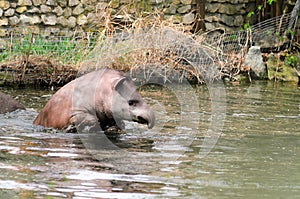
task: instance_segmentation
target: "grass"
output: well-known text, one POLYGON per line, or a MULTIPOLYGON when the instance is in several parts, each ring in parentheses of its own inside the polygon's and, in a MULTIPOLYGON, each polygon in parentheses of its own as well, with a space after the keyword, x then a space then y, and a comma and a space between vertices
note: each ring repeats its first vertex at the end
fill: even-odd
POLYGON ((94 46, 97 40, 97 36, 96 34, 91 37, 54 37, 50 37, 38 34, 29 34, 25 35, 8 38, 2 38, 2 41, 5 41, 5 47, 0 55, 0 63, 8 61, 16 60, 18 57, 26 55, 43 56, 50 58, 50 59, 63 64, 75 64, 84 58, 90 51, 94 46))

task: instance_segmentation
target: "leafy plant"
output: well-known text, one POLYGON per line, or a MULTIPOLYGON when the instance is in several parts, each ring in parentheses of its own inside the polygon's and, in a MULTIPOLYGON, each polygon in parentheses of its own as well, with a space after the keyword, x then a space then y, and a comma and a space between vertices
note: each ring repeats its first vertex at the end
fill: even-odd
MULTIPOLYGON (((253 11, 249 11, 247 14, 247 22, 243 24, 243 29, 245 30, 250 28, 250 22, 249 22, 251 17, 252 17, 256 14, 254 10, 253 11)), ((276 3, 277 0, 265 0, 265 2, 269 5, 273 5, 271 4, 276 3)), ((258 4, 257 9, 259 12, 263 10, 264 6, 265 5, 259 5, 258 4)))
POLYGON ((270 6, 272 3, 276 3, 277 0, 267 0, 267 2, 270 6))
POLYGON ((254 11, 250 11, 249 13, 248 11, 247 17, 249 18, 253 16, 255 14, 254 11))
POLYGON ((296 67, 296 66, 298 62, 298 57, 294 55, 290 55, 286 57, 285 58, 285 64, 292 67, 296 67))

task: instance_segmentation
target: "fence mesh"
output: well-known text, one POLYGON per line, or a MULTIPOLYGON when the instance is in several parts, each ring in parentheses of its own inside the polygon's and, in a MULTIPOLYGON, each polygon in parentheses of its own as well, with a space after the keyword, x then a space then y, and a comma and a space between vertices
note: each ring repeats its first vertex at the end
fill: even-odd
POLYGON ((0 48, 1 52, 0 57, 0 62, 9 61, 13 61, 21 56, 27 56, 31 55, 36 56, 44 56, 56 61, 65 64, 75 64, 79 61, 83 59, 95 45, 99 36, 99 33, 79 32, 60 32, 61 36, 59 35, 52 35, 51 32, 44 31, 39 33, 25 32, 17 31, 13 29, 7 29, 5 35, 0 37, 0 48))
MULTIPOLYGON (((208 34, 204 36, 203 45, 208 47, 209 54, 213 57, 214 63, 219 65, 221 76, 228 76, 232 78, 244 70, 249 70, 248 67, 243 65, 244 58, 250 46, 260 46, 261 51, 279 51, 290 47, 293 37, 298 18, 298 15, 294 14, 299 12, 294 10, 292 13, 285 14, 280 16, 263 21, 252 26, 248 29, 234 32, 230 33, 224 33, 217 36, 212 37, 208 34)), ((299 6, 295 6, 298 10, 299 6)), ((298 5, 300 1, 297 1, 298 5)))

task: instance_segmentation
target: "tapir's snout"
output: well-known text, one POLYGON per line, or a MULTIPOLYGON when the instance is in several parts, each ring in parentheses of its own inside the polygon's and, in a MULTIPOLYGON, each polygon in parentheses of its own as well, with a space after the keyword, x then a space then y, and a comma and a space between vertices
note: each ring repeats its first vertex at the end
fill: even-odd
POLYGON ((147 124, 148 128, 150 129, 154 127, 155 123, 155 116, 153 111, 149 108, 148 108, 143 111, 137 111, 137 112, 134 117, 133 120, 133 121, 143 124, 147 124))
POLYGON ((155 123, 155 116, 153 111, 151 109, 150 111, 150 116, 148 122, 148 128, 151 129, 154 127, 155 123))

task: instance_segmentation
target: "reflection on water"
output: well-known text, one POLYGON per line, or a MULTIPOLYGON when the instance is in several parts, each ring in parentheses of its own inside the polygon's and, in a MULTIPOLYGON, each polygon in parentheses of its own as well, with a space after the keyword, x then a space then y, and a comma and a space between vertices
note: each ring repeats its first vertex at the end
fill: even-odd
MULTIPOLYGON (((50 96, 46 91, 23 90, 19 91, 3 90, 14 96, 30 109, 23 111, 18 111, 0 116, 0 192, 1 198, 158 198, 297 198, 300 194, 300 91, 296 85, 265 83, 257 83, 249 85, 226 86, 226 118, 221 136, 216 145, 208 156, 203 157, 199 156, 203 140, 209 127, 211 117, 211 101, 208 90, 204 85, 195 87, 199 103, 199 110, 182 109, 182 106, 189 106, 189 104, 178 105, 178 98, 168 90, 154 87, 142 92, 148 102, 155 108, 158 123, 155 129, 149 130, 140 125, 128 122, 126 126, 126 133, 117 138, 111 138, 112 142, 119 146, 119 150, 87 150, 79 135, 33 126, 32 122, 38 111, 50 96), (191 120, 182 122, 182 114, 188 115, 191 120)), ((182 87, 182 95, 189 95, 186 90, 182 87)))

